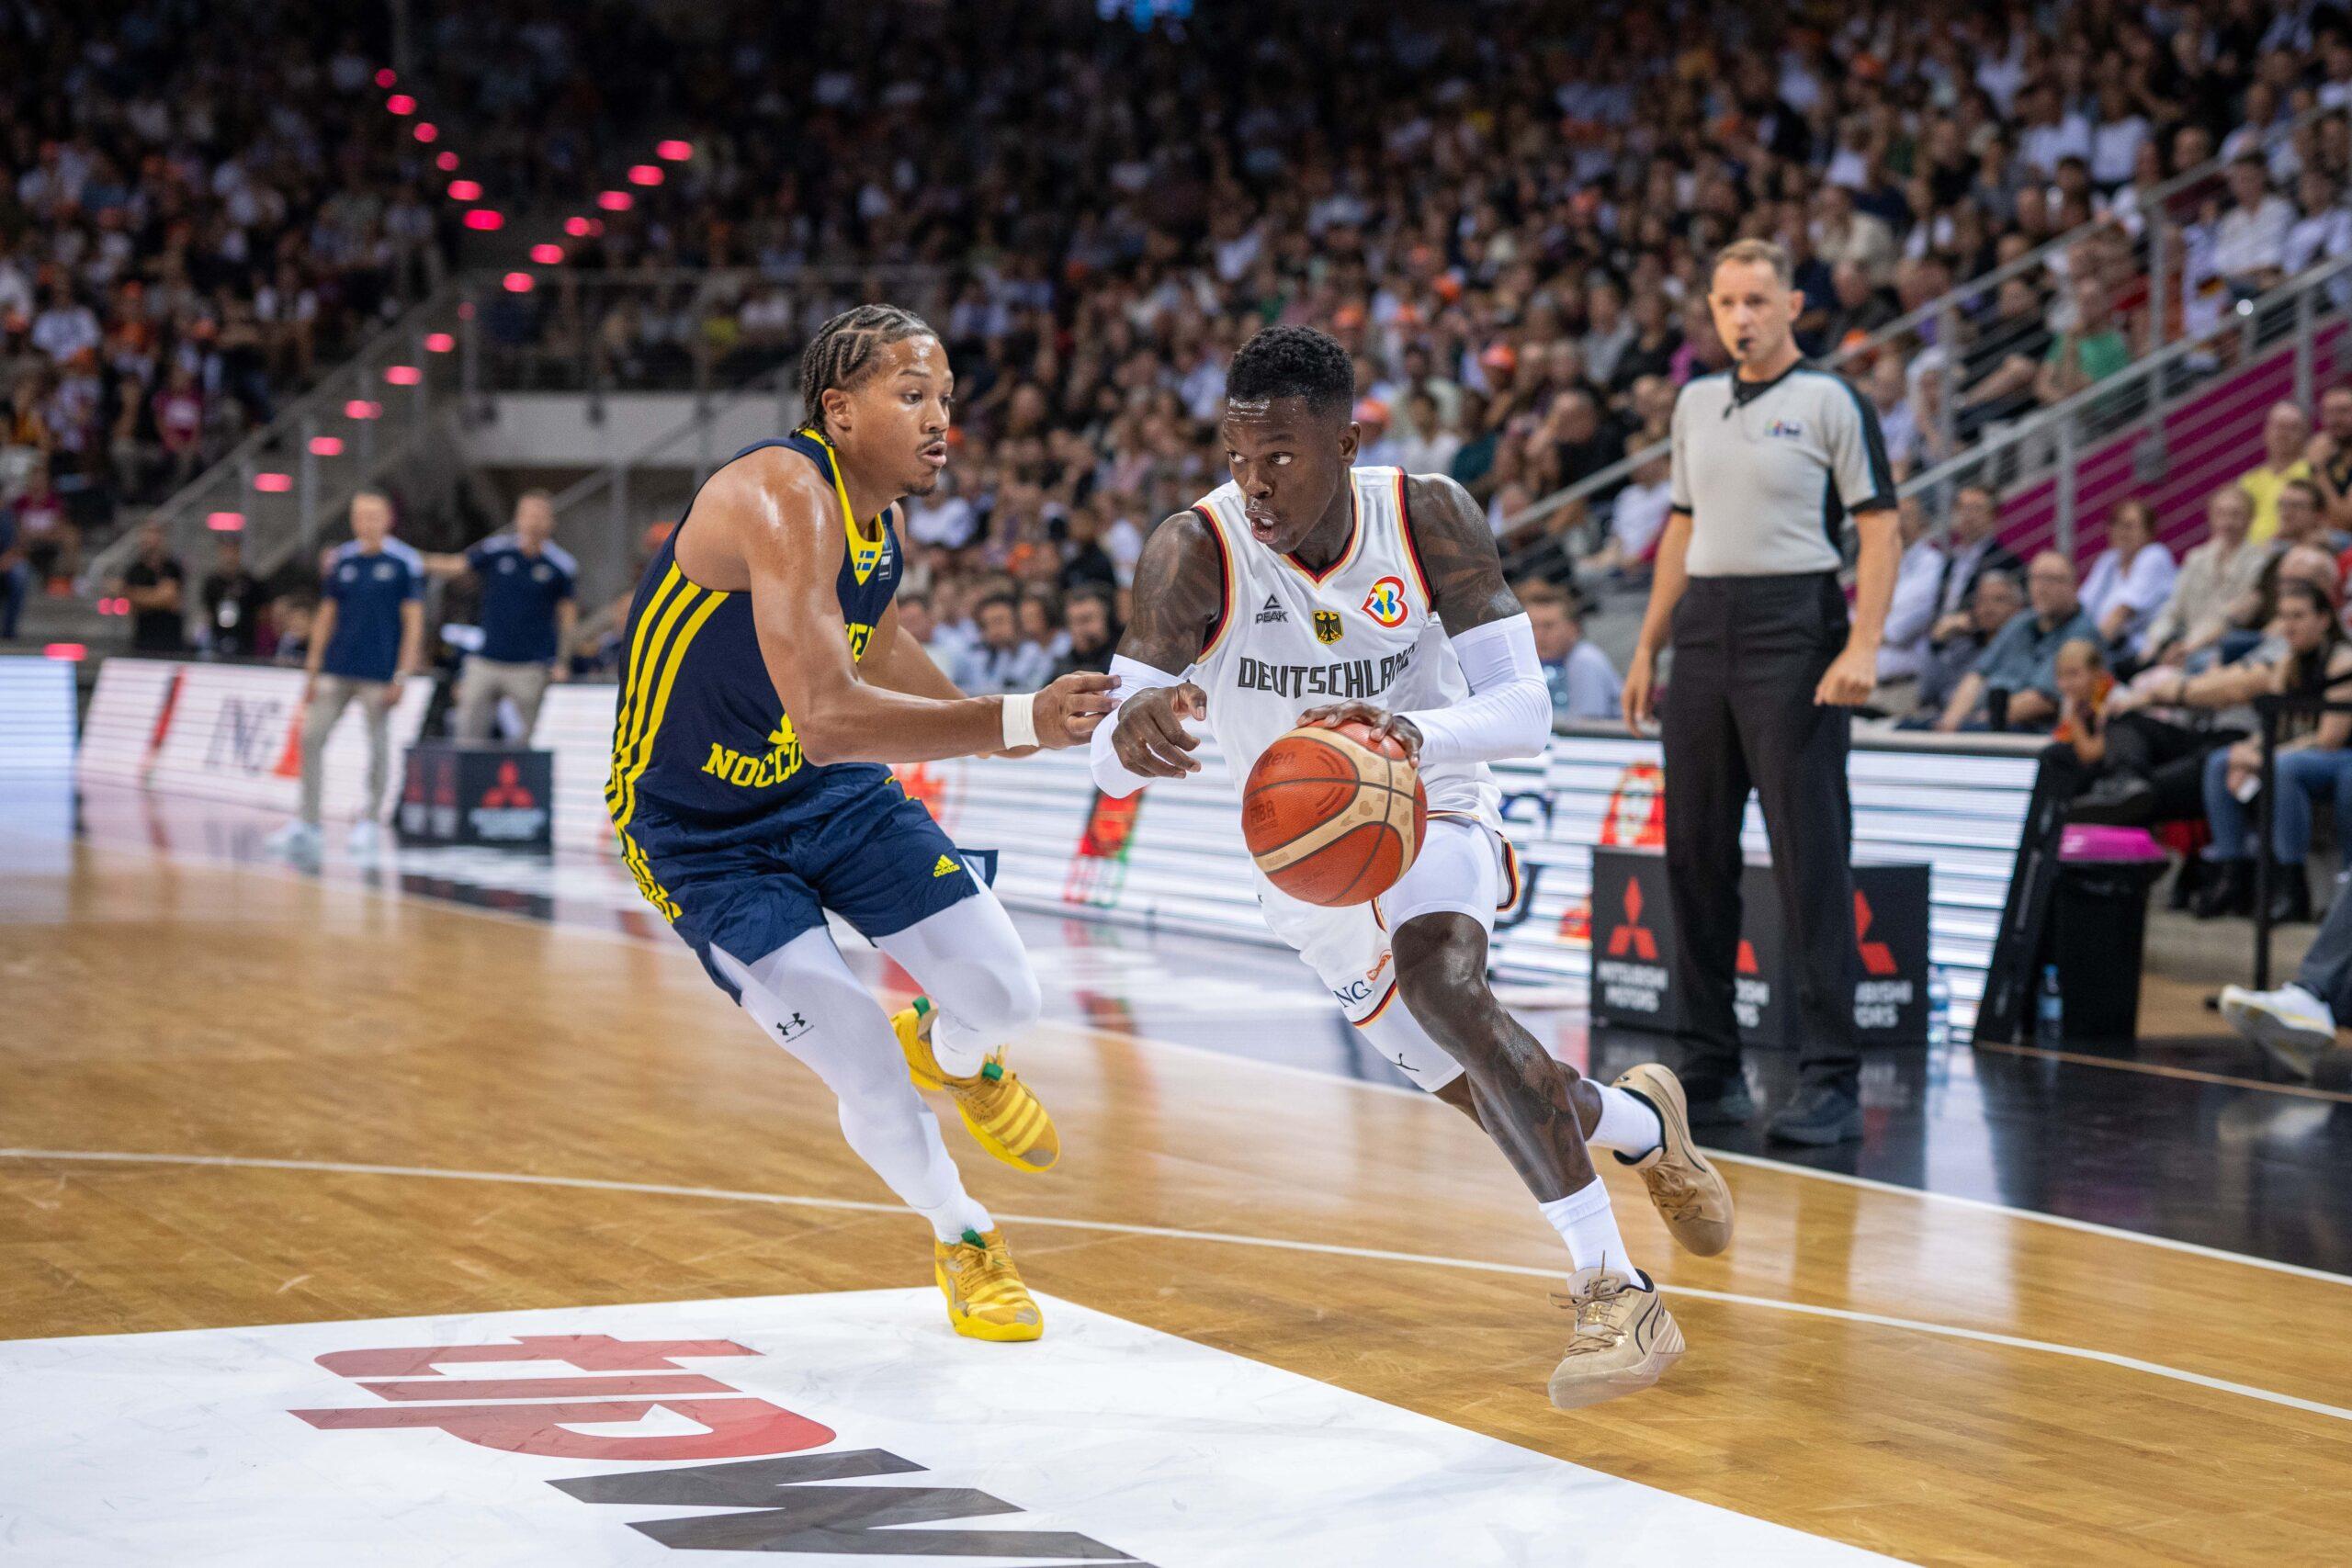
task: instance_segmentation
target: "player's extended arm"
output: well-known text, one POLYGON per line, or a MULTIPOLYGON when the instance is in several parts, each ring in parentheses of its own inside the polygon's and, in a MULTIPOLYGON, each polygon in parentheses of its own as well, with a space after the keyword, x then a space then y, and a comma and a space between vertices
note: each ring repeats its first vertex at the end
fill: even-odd
POLYGON ((1182 676, 1198 658, 1227 592, 1222 548, 1199 513, 1187 510, 1165 519, 1148 536, 1136 566, 1132 594, 1133 610, 1110 669, 1124 696, 1114 721, 1096 730, 1091 754, 1094 780, 1106 795, 1130 796, 1154 778, 1179 777, 1200 770, 1189 753, 1199 744, 1183 721, 1207 717, 1205 693, 1182 676))
POLYGON ((933 660, 925 648, 902 626, 895 599, 876 629, 859 668, 866 681, 899 694, 944 701, 964 700, 966 695, 933 660))
POLYGON ((997 751, 1017 743, 1065 748, 1084 741, 1110 710, 1109 676, 1066 676, 1033 697, 1034 737, 1021 731, 1019 709, 1031 700, 1021 696, 936 698, 904 694, 862 679, 842 627, 834 589, 843 548, 835 496, 819 483, 813 467, 752 463, 736 465, 712 501, 721 527, 733 536, 750 579, 755 630, 764 662, 808 761, 817 765, 853 761, 921 761, 997 751))
POLYGON ((1408 522, 1416 551, 1429 578, 1431 599, 1470 687, 1470 697, 1448 706, 1389 715, 1361 702, 1340 703, 1311 710, 1301 722, 1331 725, 1362 718, 1399 739, 1415 761, 1428 762, 1482 761, 1539 756, 1549 740, 1552 707, 1528 616, 1504 577, 1498 548, 1483 511, 1460 485, 1446 476, 1419 476, 1406 479, 1408 522))

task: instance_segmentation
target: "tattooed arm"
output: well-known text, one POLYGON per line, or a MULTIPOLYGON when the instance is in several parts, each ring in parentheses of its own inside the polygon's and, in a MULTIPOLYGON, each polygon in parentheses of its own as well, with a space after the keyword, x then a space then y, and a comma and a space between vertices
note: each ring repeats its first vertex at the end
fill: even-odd
POLYGON ((1400 742, 1413 761, 1460 761, 1536 756, 1542 753, 1550 733, 1551 703, 1528 618, 1504 577, 1499 556, 1483 511, 1458 483, 1442 475, 1408 478, 1406 527, 1429 583, 1433 607, 1454 649, 1472 695, 1450 706, 1398 715, 1365 702, 1345 702, 1309 710, 1301 722, 1330 726, 1359 720, 1400 742))
POLYGON ((1098 728, 1092 745, 1093 774, 1107 794, 1131 795, 1151 778, 1178 777, 1200 770, 1191 754, 1199 742, 1184 727, 1184 720, 1206 718, 1206 695, 1199 686, 1180 677, 1197 660, 1225 602, 1226 589, 1223 549, 1200 514, 1189 510, 1170 515, 1148 537, 1133 581, 1131 615, 1112 667, 1125 695, 1113 722, 1098 728))

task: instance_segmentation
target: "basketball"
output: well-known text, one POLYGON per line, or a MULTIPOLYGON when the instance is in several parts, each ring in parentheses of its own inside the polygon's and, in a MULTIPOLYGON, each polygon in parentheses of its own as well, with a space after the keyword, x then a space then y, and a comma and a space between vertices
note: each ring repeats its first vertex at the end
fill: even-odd
POLYGON ((1299 728, 1274 740, 1251 769, 1245 786, 1242 815, 1245 840, 1260 869, 1282 892, 1322 907, 1364 904, 1392 886, 1415 859, 1426 826, 1427 796, 1401 743, 1357 721, 1334 728, 1299 728))

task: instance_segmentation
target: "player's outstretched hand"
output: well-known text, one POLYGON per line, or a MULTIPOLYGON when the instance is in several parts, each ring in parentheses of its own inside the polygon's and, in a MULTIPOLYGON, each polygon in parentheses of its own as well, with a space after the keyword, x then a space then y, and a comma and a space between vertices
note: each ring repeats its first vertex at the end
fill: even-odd
POLYGON ((1060 749, 1087 743, 1097 727, 1115 708, 1116 676, 1075 671, 1053 681, 1036 694, 1033 714, 1041 749, 1060 749))
POLYGON ((1408 718, 1362 700, 1349 700, 1311 708, 1300 716, 1300 727, 1337 728, 1352 721, 1369 726, 1376 735, 1395 740, 1404 750, 1406 760, 1417 764, 1423 739, 1418 728, 1408 718))
POLYGON ((1200 742, 1183 728, 1185 719, 1205 719, 1207 707, 1205 692, 1194 682, 1183 682, 1172 686, 1157 687, 1140 694, 1122 705, 1113 739, 1114 751, 1121 764, 1133 774, 1152 778, 1174 778, 1200 771, 1202 765, 1189 755, 1200 742))

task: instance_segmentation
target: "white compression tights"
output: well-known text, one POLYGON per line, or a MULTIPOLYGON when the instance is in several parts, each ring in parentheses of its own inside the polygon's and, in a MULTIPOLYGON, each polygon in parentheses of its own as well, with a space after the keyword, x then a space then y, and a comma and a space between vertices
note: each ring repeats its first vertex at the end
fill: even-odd
MULTIPOLYGON (((837 1097, 840 1123, 852 1148, 908 1205, 925 1216, 941 1240, 992 1227, 989 1214, 965 1190, 933 1113, 913 1087, 887 1015, 845 963, 828 931, 815 929, 751 964, 714 948, 714 962, 741 991, 741 1006, 762 1029, 819 1076, 837 1097)), ((915 978, 940 1010, 934 1023, 933 1052, 951 1072, 975 1071, 983 1055, 1035 1020, 1039 1005, 1038 985, 1008 917, 986 889, 877 943, 915 978), (950 1054, 971 1064, 959 1069, 950 1054)))

